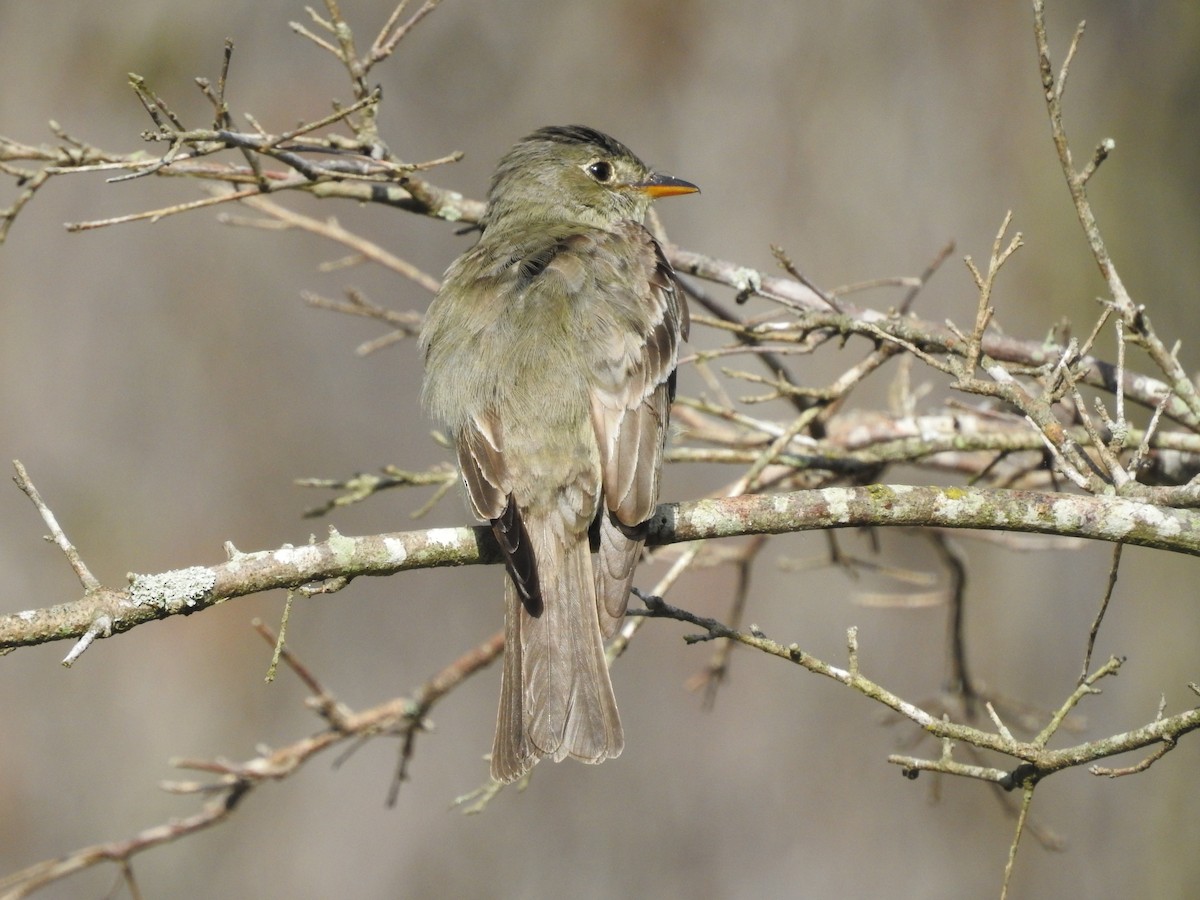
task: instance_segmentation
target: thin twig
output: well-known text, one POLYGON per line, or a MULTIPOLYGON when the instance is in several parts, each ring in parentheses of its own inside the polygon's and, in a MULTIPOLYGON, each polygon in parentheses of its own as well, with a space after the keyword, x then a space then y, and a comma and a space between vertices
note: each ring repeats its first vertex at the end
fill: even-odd
POLYGON ((84 588, 85 593, 92 593, 101 589, 101 584, 86 565, 78 551, 65 534, 53 513, 46 504, 30 478, 23 464, 18 460, 13 460, 15 472, 14 481, 36 507, 44 522, 51 532, 46 538, 53 542, 63 553, 84 588))
POLYGON ((1106 589, 1099 608, 1089 629, 1082 672, 1077 683, 1081 685, 1086 681, 1091 666, 1093 651, 1098 634, 1108 609, 1116 584, 1124 545, 1119 543, 1114 546, 1110 564, 1106 589))

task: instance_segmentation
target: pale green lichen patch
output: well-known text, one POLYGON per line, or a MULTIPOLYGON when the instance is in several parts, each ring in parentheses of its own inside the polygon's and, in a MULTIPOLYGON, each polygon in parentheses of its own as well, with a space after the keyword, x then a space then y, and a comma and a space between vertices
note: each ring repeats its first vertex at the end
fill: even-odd
POLYGON ((151 606, 172 611, 187 607, 191 608, 210 598, 210 593, 216 582, 216 575, 212 570, 204 567, 191 567, 152 575, 129 575, 129 590, 130 602, 135 606, 151 606))
POLYGON ((743 267, 734 270, 731 274, 731 282, 738 292, 759 292, 762 284, 762 274, 753 268, 743 267))
MULTIPOLYGON (((308 569, 318 564, 321 557, 321 551, 318 547, 310 545, 295 547, 291 545, 286 545, 270 553, 271 560, 279 565, 299 569, 308 569)), ((333 544, 332 537, 329 543, 333 544)))
POLYGON ((824 493, 826 500, 826 506, 828 510, 829 521, 836 524, 847 523, 851 521, 851 501, 855 494, 852 490, 844 488, 828 488, 824 493))
POLYGON ((354 538, 345 536, 332 529, 326 543, 336 563, 340 565, 349 565, 353 560, 359 544, 354 538))
POLYGON ((979 492, 962 490, 957 488, 948 488, 939 493, 936 497, 934 503, 936 513, 940 516, 944 516, 947 521, 957 522, 967 520, 983 519, 980 514, 984 512, 988 502, 985 496, 979 492))
POLYGON ((407 557, 407 548, 402 540, 392 537, 384 537, 383 542, 384 546, 392 562, 399 564, 403 563, 407 557))
POLYGON ((438 213, 443 219, 449 222, 459 221, 461 218, 461 211, 460 206, 463 199, 462 194, 452 191, 448 191, 446 195, 448 202, 444 204, 439 208, 438 213))
POLYGON ((703 532, 729 527, 729 521, 721 512, 716 504, 700 502, 693 508, 688 517, 694 528, 703 532))
POLYGON ((1103 530, 1106 535, 1117 537, 1128 535, 1140 526, 1139 520, 1142 516, 1134 504, 1122 503, 1112 505, 1103 515, 1103 530))
POLYGON ((1080 533, 1082 522, 1082 517, 1079 510, 1067 503, 1058 503, 1053 506, 1053 517, 1055 529, 1055 533, 1067 535, 1076 535, 1080 533))
POLYGON ((1171 537, 1181 535, 1184 531, 1184 524, 1177 514, 1164 510, 1154 509, 1153 515, 1155 522, 1155 526, 1156 530, 1159 534, 1171 537))
POLYGON ((453 528, 436 528, 430 529, 427 533, 427 540, 432 545, 447 547, 453 547, 458 545, 458 530, 453 528))
POLYGON ((1183 532, 1184 528, 1177 512, 1145 504, 1122 503, 1118 513, 1120 523, 1127 526, 1123 533, 1128 533, 1137 528, 1148 528, 1158 535, 1169 537, 1177 536, 1183 532))

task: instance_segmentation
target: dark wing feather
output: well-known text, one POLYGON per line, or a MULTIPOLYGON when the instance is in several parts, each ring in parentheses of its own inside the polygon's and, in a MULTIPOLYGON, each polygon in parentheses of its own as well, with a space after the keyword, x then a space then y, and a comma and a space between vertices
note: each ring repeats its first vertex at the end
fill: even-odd
POLYGON ((542 599, 539 585, 536 559, 517 504, 511 494, 509 475, 503 453, 503 433, 498 421, 490 416, 473 417, 460 431, 457 445, 460 469, 470 502, 478 518, 490 520, 493 533, 505 558, 506 566, 522 603, 531 616, 539 616, 542 611, 542 599))
POLYGON ((491 522, 493 533, 504 554, 506 566, 523 606, 530 616, 539 617, 544 611, 536 558, 528 532, 516 502, 511 495, 501 516, 491 522))

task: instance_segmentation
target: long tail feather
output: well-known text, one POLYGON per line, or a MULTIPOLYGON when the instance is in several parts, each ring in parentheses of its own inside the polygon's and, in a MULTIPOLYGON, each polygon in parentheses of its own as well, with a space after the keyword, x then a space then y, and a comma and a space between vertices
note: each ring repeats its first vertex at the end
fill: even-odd
POLYGON ((541 616, 530 617, 510 582, 506 584, 506 646, 496 738, 493 749, 492 774, 496 780, 507 782, 520 778, 540 757, 549 756, 558 761, 568 757, 595 764, 619 755, 623 747, 623 733, 604 655, 592 562, 586 535, 564 535, 562 522, 527 520, 526 525, 538 563, 543 604, 541 616))
POLYGON ((595 575, 597 599, 597 610, 603 638, 611 638, 619 628, 625 615, 635 570, 642 554, 645 530, 643 526, 628 528, 617 523, 610 515, 602 513, 599 522, 599 537, 598 550, 595 560, 595 575))

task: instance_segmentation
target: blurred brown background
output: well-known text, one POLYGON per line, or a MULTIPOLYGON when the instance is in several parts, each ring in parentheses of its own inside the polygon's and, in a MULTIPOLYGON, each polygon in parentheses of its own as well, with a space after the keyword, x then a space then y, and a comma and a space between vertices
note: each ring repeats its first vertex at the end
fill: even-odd
MULTIPOLYGON (((770 271, 769 242, 784 244, 807 275, 825 285, 920 271, 948 238, 983 261, 1007 208, 1028 243, 1003 274, 995 301, 1003 328, 1036 338, 1065 316, 1085 332, 1104 289, 1073 216, 1044 121, 1028 3, 870 2, 776 3, 447 0, 374 75, 384 84, 383 136, 407 160, 466 150, 463 163, 432 173, 435 182, 479 198, 495 160, 516 139, 541 124, 583 122, 613 133, 653 164, 701 184, 704 194, 659 207, 675 242, 770 271)), ((997 895, 1013 822, 981 784, 907 782, 884 760, 912 730, 881 727, 876 708, 833 684, 743 651, 712 713, 683 687, 712 649, 684 646, 676 622, 650 625, 614 671, 629 743, 622 759, 600 767, 542 765, 526 793, 505 792, 482 817, 461 817, 449 805, 484 779, 498 690, 495 666, 438 707, 395 810, 383 808, 396 744, 377 740, 334 771, 323 758, 293 780, 260 789, 225 826, 138 858, 134 868, 146 897, 965 897, 997 895)), ((420 289, 366 269, 319 274, 316 263, 342 253, 307 236, 220 227, 211 211, 69 236, 62 223, 128 213, 196 196, 185 182, 71 177, 52 182, 19 219, 0 255, 0 460, 20 458, 101 580, 220 560, 222 541, 262 550, 325 530, 298 515, 317 500, 290 481, 444 459, 417 407, 420 366, 409 344, 360 360, 351 351, 377 327, 303 306, 299 291, 356 288, 399 308, 425 308, 420 289)), ((194 811, 197 802, 158 791, 173 756, 244 758, 318 728, 291 674, 264 685, 269 651, 247 624, 254 615, 277 621, 282 596, 242 599, 197 617, 150 625, 93 647, 70 672, 59 667, 67 643, 20 651, 0 660, 0 873, 194 811)), ((192 124, 210 118, 192 76, 217 76, 224 37, 235 39, 230 104, 279 131, 351 97, 342 70, 285 24, 305 17, 301 3, 45 2, 0 1, 0 133, 31 142, 48 140, 47 119, 108 150, 134 149, 148 123, 125 80, 137 71, 192 124)), ((1126 283, 1193 370, 1198 364, 1194 311, 1200 246, 1200 5, 1050 1, 1050 29, 1059 60, 1078 19, 1091 20, 1068 92, 1069 127, 1080 162, 1105 135, 1118 147, 1091 186, 1097 212, 1126 283)), ((1189 740, 1144 775, 1108 782, 1076 770, 1041 786, 1034 815, 1068 842, 1061 854, 1024 842, 1013 887, 1017 897, 1185 897, 1200 879, 1196 794, 1200 741, 1189 740)), ((407 691, 500 626, 500 570, 478 568, 357 582, 341 594, 298 603, 289 631, 292 646, 345 702, 361 706, 407 691)), ((1072 689, 1111 553, 1102 545, 1064 554, 1019 554, 962 539, 972 565, 968 633, 975 674, 996 692, 1054 706, 1072 689)), ((942 676, 945 611, 857 607, 854 592, 887 588, 827 572, 788 576, 775 563, 822 552, 821 535, 776 539, 756 573, 749 622, 839 664, 847 625, 858 624, 866 672, 914 701, 935 695, 942 676)), ((1199 639, 1195 561, 1130 549, 1097 655, 1129 654, 1129 665, 1085 709, 1094 738, 1147 723, 1164 691, 1170 712, 1190 705, 1199 639)), ((80 590, 26 498, 13 488, 0 490, 0 578, 5 612, 74 600, 80 590)), ((305 211, 334 216, 436 274, 471 241, 446 224, 389 211, 300 201, 305 211)), ((393 493, 329 518, 345 534, 404 529, 426 495, 393 493)), ((975 304, 968 273, 952 259, 918 303, 924 317, 970 322, 975 304)), ((723 615, 732 579, 720 570, 689 577, 672 600, 706 614, 723 615)), ((342 3, 365 48, 391 3, 348 0, 342 3)), ((673 471, 666 496, 682 498, 712 490, 729 472, 673 471)), ((109 868, 74 878, 45 897, 101 896, 116 876, 109 868)), ((892 532, 881 537, 892 558, 934 567, 920 538, 892 532)), ((465 522, 458 500, 441 504, 428 524, 465 522)), ((813 361, 818 381, 851 356, 813 361)))

